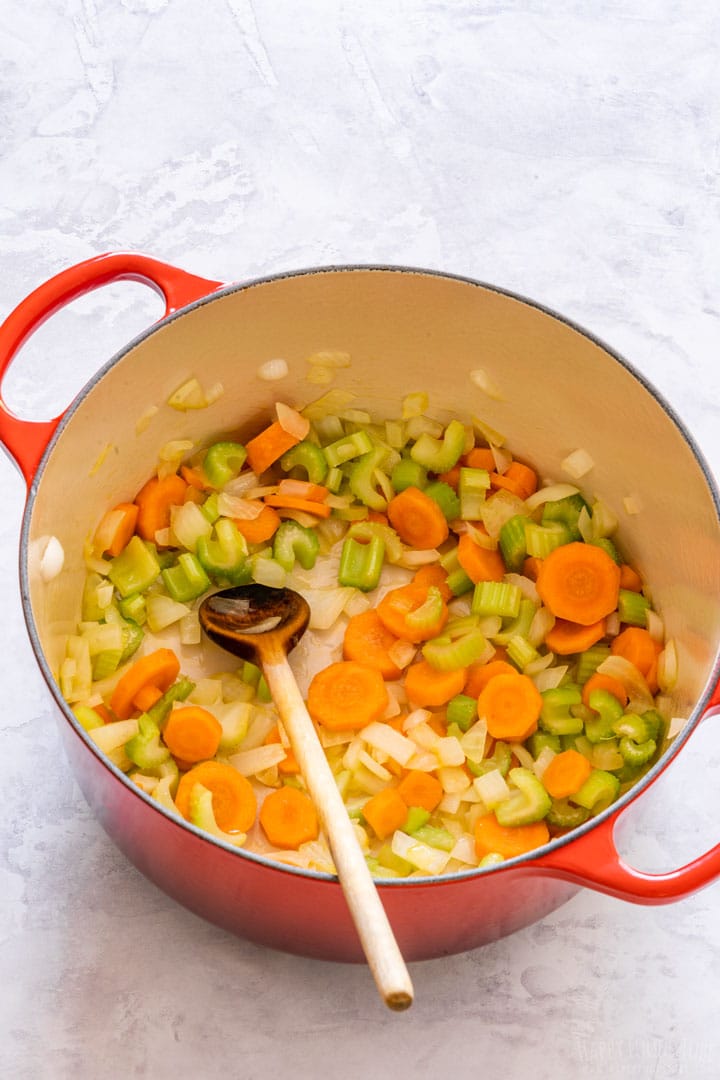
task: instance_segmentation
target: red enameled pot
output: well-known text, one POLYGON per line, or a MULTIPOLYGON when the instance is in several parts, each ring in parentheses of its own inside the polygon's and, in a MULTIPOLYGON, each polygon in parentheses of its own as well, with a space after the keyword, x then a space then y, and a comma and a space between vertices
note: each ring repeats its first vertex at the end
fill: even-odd
POLYGON ((616 804, 568 836, 494 869, 383 884, 379 890, 403 954, 409 960, 452 954, 497 939, 551 912, 584 886, 644 905, 671 902, 707 885, 720 874, 720 845, 672 873, 644 874, 624 863, 615 846, 615 828, 631 822, 633 804, 671 762, 704 716, 717 711, 720 631, 720 529, 718 491, 695 445, 667 404, 627 363, 584 331, 534 303, 467 279, 393 266, 325 268, 227 286, 193 276, 143 255, 113 252, 59 273, 19 304, 0 328, 0 380, 22 342, 51 314, 75 298, 108 282, 131 279, 150 285, 165 298, 166 315, 103 368, 60 418, 40 424, 14 417, 0 398, 0 438, 27 480, 28 496, 21 541, 21 582, 25 618, 38 663, 57 704, 63 740, 79 786, 109 835, 139 869, 171 896, 202 916, 242 937, 295 953, 341 961, 361 961, 363 955, 338 882, 326 874, 283 868, 262 857, 230 849, 163 810, 99 754, 66 705, 54 680, 64 636, 77 617, 83 576, 82 543, 108 504, 133 496, 154 465, 159 447, 173 437, 202 442, 227 431, 246 438, 279 400, 302 406, 320 393, 308 380, 307 356, 325 348, 350 353, 352 365, 339 370, 333 387, 357 395, 354 404, 393 417, 407 391, 427 391, 436 416, 477 416, 506 435, 509 446, 531 457, 543 476, 558 476, 560 460, 581 446, 595 459, 591 488, 619 514, 624 550, 652 585, 654 601, 679 649, 679 673, 669 710, 686 721, 651 772, 616 804), (208 409, 181 414, 165 405, 170 394, 192 374, 208 386, 221 381, 226 393, 208 409), (39 572, 39 554, 53 535, 65 551, 65 570, 47 583, 39 572), (257 373, 263 361, 284 357, 289 374, 278 382, 266 382, 257 373), (481 367, 502 392, 502 400, 484 393, 470 375, 481 367), (159 407, 150 424, 138 434, 137 421, 153 405, 159 407), (632 517, 623 510, 627 504, 641 510, 632 517))

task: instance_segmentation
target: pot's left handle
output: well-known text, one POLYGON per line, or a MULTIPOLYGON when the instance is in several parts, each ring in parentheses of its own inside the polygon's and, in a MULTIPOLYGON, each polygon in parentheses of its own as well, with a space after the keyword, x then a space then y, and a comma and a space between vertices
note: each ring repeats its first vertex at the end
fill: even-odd
POLYGON ((145 255, 128 252, 113 252, 91 258, 62 271, 37 288, 17 306, 0 326, 0 439, 20 469, 29 487, 46 447, 63 415, 42 422, 26 421, 13 414, 2 398, 2 380, 15 354, 32 333, 57 310, 82 295, 108 283, 123 280, 137 281, 152 287, 163 297, 165 304, 164 317, 193 301, 207 295, 220 287, 222 283, 198 277, 145 255))

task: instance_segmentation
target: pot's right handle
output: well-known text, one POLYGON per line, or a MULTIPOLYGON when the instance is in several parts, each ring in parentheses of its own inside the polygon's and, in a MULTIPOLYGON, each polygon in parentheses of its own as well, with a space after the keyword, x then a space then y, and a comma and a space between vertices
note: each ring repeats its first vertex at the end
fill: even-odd
MULTIPOLYGON (((646 873, 630 866, 621 857, 614 843, 615 826, 627 808, 625 807, 585 834, 552 852, 533 861, 532 868, 550 872, 551 876, 560 878, 624 900, 647 905, 669 903, 690 895, 720 877, 720 844, 678 869, 662 874, 646 873)), ((720 682, 715 688, 703 720, 720 713, 720 682)))
POLYGON ((2 398, 2 380, 16 352, 32 333, 55 312, 78 297, 103 285, 120 280, 133 280, 149 285, 163 297, 165 304, 164 317, 191 302, 216 290, 222 283, 198 277, 145 255, 128 252, 113 252, 91 258, 62 271, 37 288, 20 303, 0 326, 0 439, 20 469, 29 487, 42 456, 63 414, 49 421, 37 422, 23 420, 12 413, 2 398))

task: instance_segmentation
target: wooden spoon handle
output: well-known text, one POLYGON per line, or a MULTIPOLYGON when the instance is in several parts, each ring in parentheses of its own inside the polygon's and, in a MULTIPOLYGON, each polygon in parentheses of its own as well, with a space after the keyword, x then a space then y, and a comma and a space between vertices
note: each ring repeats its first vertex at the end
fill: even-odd
POLYGON ((373 976, 384 1001, 392 1010, 403 1010, 410 1006, 413 999, 413 989, 410 977, 356 836, 350 819, 288 661, 274 657, 263 662, 264 674, 302 773, 327 835, 339 878, 373 976))

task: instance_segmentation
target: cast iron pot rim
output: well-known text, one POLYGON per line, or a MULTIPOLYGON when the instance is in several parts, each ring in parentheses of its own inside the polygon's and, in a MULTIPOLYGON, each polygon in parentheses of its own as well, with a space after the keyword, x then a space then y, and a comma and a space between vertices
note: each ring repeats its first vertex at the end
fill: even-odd
MULTIPOLYGON (((337 884, 336 875, 284 864, 268 856, 237 848, 209 834, 162 807, 105 757, 76 719, 61 694, 48 665, 39 638, 32 611, 27 568, 30 520, 35 497, 46 463, 57 441, 80 405, 109 370, 152 334, 194 310, 225 296, 286 279, 321 274, 365 272, 412 274, 440 278, 477 287, 525 304, 566 325, 602 349, 605 354, 628 371, 659 405, 687 442, 706 480, 720 524, 720 494, 711 471, 694 438, 674 409, 645 376, 606 343, 579 324, 544 304, 512 291, 463 275, 405 265, 383 264, 333 264, 290 271, 284 271, 223 286, 173 312, 145 329, 111 357, 88 381, 65 411, 42 456, 28 492, 20 539, 20 583, 24 617, 31 643, 44 678, 53 697, 76 734, 106 769, 149 808, 164 815, 175 827, 189 831, 206 842, 242 859, 246 859, 270 870, 337 884)), ((701 719, 720 675, 720 641, 710 677, 698 702, 680 731, 652 768, 619 799, 603 811, 568 833, 555 838, 542 847, 505 861, 496 867, 472 868, 438 876, 429 875, 408 879, 382 879, 377 883, 381 889, 448 884, 529 865, 542 855, 557 850, 582 837, 613 815, 618 815, 648 788, 679 752, 701 719)))

